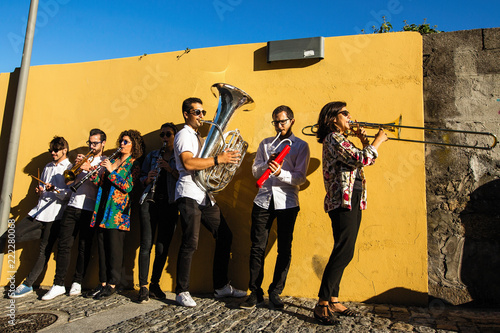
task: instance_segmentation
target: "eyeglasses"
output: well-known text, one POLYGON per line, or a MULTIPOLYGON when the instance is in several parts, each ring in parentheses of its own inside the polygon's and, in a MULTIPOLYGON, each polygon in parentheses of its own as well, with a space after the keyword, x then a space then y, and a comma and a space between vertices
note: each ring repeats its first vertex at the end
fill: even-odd
POLYGON ((123 145, 129 145, 127 144, 131 143, 131 141, 123 140, 119 143, 123 145))
POLYGON ((102 143, 104 141, 100 141, 94 142, 88 141, 86 142, 88 146, 96 146, 102 143))
POLYGON ((201 114, 203 114, 204 117, 206 115, 206 111, 205 110, 195 109, 197 110, 193 110, 188 113, 193 114, 195 115, 198 116, 201 114))
POLYGON ((160 132, 159 136, 162 138, 166 136, 168 138, 172 136, 173 134, 173 133, 169 131, 167 132, 160 132))
POLYGON ((278 126, 278 124, 284 125, 291 119, 283 119, 285 120, 273 121, 271 122, 273 126, 278 126))
POLYGON ((53 149, 49 148, 48 151, 49 153, 54 152, 54 153, 58 153, 61 149, 53 149))
POLYGON ((346 117, 348 117, 350 115, 349 111, 345 110, 344 111, 340 111, 337 113, 344 115, 346 117))

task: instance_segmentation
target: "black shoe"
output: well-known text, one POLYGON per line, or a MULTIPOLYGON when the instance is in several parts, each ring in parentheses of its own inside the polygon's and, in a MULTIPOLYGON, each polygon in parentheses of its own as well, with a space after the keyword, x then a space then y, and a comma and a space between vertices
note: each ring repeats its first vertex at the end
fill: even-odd
POLYGON ((94 299, 99 300, 106 298, 116 293, 116 288, 109 286, 111 285, 106 285, 98 294, 94 296, 94 299))
POLYGON ((142 304, 145 303, 149 302, 149 290, 145 287, 140 287, 139 293, 138 295, 137 302, 142 304))
POLYGON ((89 291, 85 293, 84 297, 87 298, 92 298, 96 296, 97 294, 103 290, 104 286, 102 286, 101 284, 94 288, 94 289, 89 291))
POLYGON ((270 301, 273 305, 275 309, 280 309, 284 308, 284 304, 280 297, 278 293, 274 292, 271 292, 269 295, 269 299, 270 301))
POLYGON ((247 309, 251 309, 255 307, 256 305, 261 303, 264 301, 263 294, 264 293, 255 292, 251 292, 251 293, 244 302, 240 304, 240 308, 247 309))
POLYGON ((152 298, 161 300, 162 299, 166 299, 166 295, 161 289, 158 283, 151 283, 149 286, 149 296, 152 298))

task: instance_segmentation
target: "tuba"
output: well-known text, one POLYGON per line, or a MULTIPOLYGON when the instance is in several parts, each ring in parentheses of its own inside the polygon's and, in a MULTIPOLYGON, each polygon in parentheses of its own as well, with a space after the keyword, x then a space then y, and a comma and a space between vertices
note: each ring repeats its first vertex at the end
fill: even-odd
POLYGON ((238 129, 223 134, 230 119, 236 110, 246 104, 245 112, 251 110, 255 104, 252 98, 244 91, 236 87, 223 83, 215 83, 211 88, 215 97, 219 96, 219 104, 213 121, 208 121, 202 120, 203 123, 208 123, 212 125, 210 129, 200 154, 198 157, 203 158, 213 157, 227 150, 233 151, 237 151, 242 155, 238 164, 221 164, 202 170, 196 171, 194 177, 195 183, 204 190, 214 193, 219 192, 228 185, 243 160, 245 154, 249 144, 243 140, 238 129))

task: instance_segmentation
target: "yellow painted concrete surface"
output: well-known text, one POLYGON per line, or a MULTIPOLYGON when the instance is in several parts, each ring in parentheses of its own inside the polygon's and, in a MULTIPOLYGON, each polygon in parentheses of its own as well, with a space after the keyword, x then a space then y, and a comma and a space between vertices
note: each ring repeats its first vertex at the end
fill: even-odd
MULTIPOLYGON (((211 93, 210 86, 218 82, 228 83, 247 91, 257 103, 255 109, 249 112, 237 111, 227 129, 238 128, 249 145, 247 155, 232 183, 216 197, 233 233, 232 259, 230 263, 230 278, 235 286, 245 289, 249 279, 250 215, 253 199, 257 192, 251 172, 251 165, 260 140, 274 135, 270 112, 276 107, 284 103, 294 110, 296 117, 294 132, 310 144, 311 158, 308 179, 300 191, 301 210, 295 226, 292 261, 284 295, 316 297, 323 271, 333 246, 333 239, 330 221, 323 209, 324 189, 322 177, 321 146, 314 138, 301 133, 302 127, 316 123, 320 109, 329 101, 346 100, 348 109, 356 120, 382 123, 391 122, 401 114, 404 124, 419 126, 423 124, 422 69, 422 42, 419 33, 393 33, 325 38, 325 60, 303 60, 266 63, 266 43, 195 49, 179 58, 182 51, 86 63, 31 67, 12 202, 12 217, 19 221, 35 205, 34 182, 26 174, 34 174, 51 160, 46 147, 54 135, 62 135, 69 141, 72 161, 79 151, 86 151, 84 146, 91 128, 99 127, 108 134, 107 154, 115 149, 115 141, 122 130, 133 128, 145 135, 148 151, 159 148, 158 127, 167 120, 182 125, 181 104, 186 97, 196 96, 202 98, 209 120, 214 116, 218 101, 211 93)), ((381 147, 376 165, 366 168, 368 183, 368 208, 364 214, 353 260, 346 270, 341 285, 340 299, 355 301, 399 301, 407 303, 425 303, 427 295, 427 254, 424 147, 420 144, 390 141, 381 147)), ((215 242, 209 233, 203 230, 192 268, 191 292, 207 292, 212 290, 211 265, 215 242)), ((138 216, 134 215, 131 231, 127 238, 123 277, 126 285, 138 284, 137 259, 140 233, 138 216)), ((37 252, 37 242, 17 245, 16 282, 21 283, 32 267, 37 252)), ((180 242, 180 232, 178 228, 169 250, 169 258, 161 282, 163 289, 174 290, 177 253, 180 242)), ((276 257, 276 232, 274 228, 269 242, 263 287, 265 291, 271 281, 276 257)), ((1 107, 15 93, 7 88, 12 74, 0 74, 0 107, 7 115, 3 119, 9 119, 13 106, 1 107)), ((97 282, 97 260, 95 251, 84 287, 93 287, 97 282)), ((52 285, 55 263, 52 257, 45 275, 37 281, 42 285, 52 285)), ((7 285, 7 260, 4 260, 0 285, 7 285)), ((420 139, 424 133, 403 132, 407 137, 420 139)), ((69 286, 73 271, 72 267, 66 280, 69 286)), ((8 139, 2 133, 2 148, 8 139)))

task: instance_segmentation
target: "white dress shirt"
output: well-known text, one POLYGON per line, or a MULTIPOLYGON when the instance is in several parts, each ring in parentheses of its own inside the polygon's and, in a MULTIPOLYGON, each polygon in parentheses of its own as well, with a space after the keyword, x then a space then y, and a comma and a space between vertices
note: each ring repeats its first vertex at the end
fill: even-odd
MULTIPOLYGON (((306 180, 306 173, 308 168, 310 155, 308 144, 304 141, 298 138, 292 133, 288 138, 292 143, 290 152, 285 156, 280 174, 276 176, 271 175, 259 190, 254 200, 255 204, 264 209, 269 209, 271 198, 274 198, 274 209, 279 210, 297 207, 299 206, 298 192, 300 187, 306 180)), ((263 140, 259 145, 254 162, 252 166, 252 174, 257 180, 268 168, 268 161, 270 156, 274 153, 279 153, 287 143, 280 144, 281 140, 277 139, 274 143, 275 137, 270 137, 263 140)))
MULTIPOLYGON (((44 190, 39 198, 37 206, 32 209, 28 214, 28 215, 37 220, 43 222, 51 222, 61 219, 65 207, 71 191, 65 183, 63 174, 66 169, 71 169, 72 165, 67 158, 56 165, 54 162, 47 163, 40 177, 41 180, 46 183, 53 184, 60 193, 53 191, 48 192, 44 190)), ((44 188, 45 190, 45 184, 40 184, 44 188)))
MULTIPOLYGON (((72 192, 71 196, 67 205, 78 209, 90 211, 94 211, 96 197, 98 188, 92 181, 88 180, 78 188, 76 192, 72 192)), ((106 159, 106 156, 98 156, 93 159, 90 166, 95 166, 99 165, 102 161, 106 159)), ((88 172, 84 170, 78 174, 73 184, 74 185, 78 183, 88 172)))
POLYGON ((175 136, 174 143, 174 150, 176 163, 176 167, 179 172, 179 178, 176 183, 175 200, 183 197, 187 197, 195 200, 199 205, 206 205, 207 194, 212 205, 215 205, 215 200, 212 194, 199 187, 194 181, 194 177, 195 171, 189 171, 185 169, 179 154, 186 152, 191 152, 194 157, 199 157, 203 144, 202 144, 203 141, 197 132, 186 124, 175 136))

